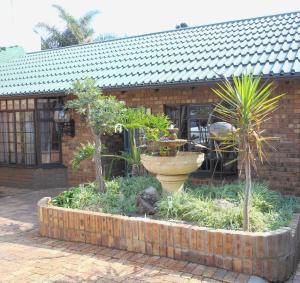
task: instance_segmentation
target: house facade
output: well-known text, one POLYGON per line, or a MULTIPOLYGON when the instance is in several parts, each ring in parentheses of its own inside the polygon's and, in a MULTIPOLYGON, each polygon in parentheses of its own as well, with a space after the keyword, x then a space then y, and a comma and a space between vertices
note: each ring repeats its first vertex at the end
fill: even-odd
MULTIPOLYGON (((256 178, 269 182, 272 187, 287 193, 300 194, 300 17, 300 12, 291 13, 183 29, 70 47, 31 53, 10 57, 0 62, 0 185, 19 187, 43 188, 73 185, 94 179, 94 166, 92 161, 85 161, 79 170, 74 172, 70 165, 75 150, 82 143, 92 140, 91 133, 83 117, 68 109, 73 125, 67 125, 62 132, 54 119, 54 114, 60 104, 71 98, 68 94, 72 81, 89 77, 94 78, 105 94, 115 96, 131 107, 143 106, 155 113, 165 112, 179 128, 181 137, 190 140, 186 150, 194 150, 194 145, 198 143, 210 146, 210 141, 207 127, 210 121, 214 103, 218 102, 211 89, 216 87, 216 83, 224 78, 250 71, 255 75, 274 82, 274 94, 287 93, 281 101, 280 106, 266 126, 268 134, 279 137, 273 144, 277 151, 269 151, 269 162, 259 166, 256 178), (68 127, 74 128, 69 132, 68 127)), ((237 178, 237 164, 224 165, 235 157, 229 154, 220 158, 211 151, 207 151, 204 165, 192 176, 195 182, 206 182, 212 178, 224 180, 237 178)), ((123 149, 124 140, 122 136, 105 137, 110 152, 117 152, 123 149)), ((121 173, 117 165, 114 173, 121 173)))

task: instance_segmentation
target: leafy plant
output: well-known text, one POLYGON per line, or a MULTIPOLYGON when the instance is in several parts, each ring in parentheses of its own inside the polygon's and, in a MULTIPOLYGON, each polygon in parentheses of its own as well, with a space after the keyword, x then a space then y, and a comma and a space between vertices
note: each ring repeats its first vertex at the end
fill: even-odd
POLYGON ((251 74, 244 74, 241 78, 237 77, 232 78, 233 82, 226 80, 223 83, 219 84, 217 89, 212 90, 223 101, 217 105, 214 110, 215 115, 222 120, 236 127, 236 131, 229 131, 227 136, 214 137, 220 141, 220 151, 228 151, 233 150, 238 152, 238 157, 240 168, 245 174, 245 184, 243 214, 243 228, 245 231, 249 230, 249 216, 250 198, 252 183, 251 174, 252 168, 256 169, 256 156, 258 155, 260 161, 262 162, 266 159, 265 148, 269 141, 275 139, 272 137, 265 136, 263 127, 265 122, 270 119, 270 115, 277 109, 279 100, 284 95, 272 95, 273 91, 273 83, 268 83, 262 84, 260 77, 256 78, 251 74))
POLYGON ((72 161, 72 167, 74 170, 78 170, 81 162, 88 159, 92 159, 96 153, 96 151, 95 144, 89 142, 86 144, 81 144, 80 146, 75 153, 73 158, 72 161))
POLYGON ((131 173, 133 175, 139 175, 143 173, 141 162, 141 149, 137 146, 136 135, 137 131, 144 131, 145 135, 148 140, 158 140, 161 133, 165 133, 170 124, 168 117, 164 115, 160 114, 152 114, 147 112, 145 108, 141 107, 139 108, 127 108, 126 115, 123 115, 123 119, 120 126, 127 130, 128 132, 129 148, 129 152, 124 153, 119 157, 126 160, 132 168, 131 173))

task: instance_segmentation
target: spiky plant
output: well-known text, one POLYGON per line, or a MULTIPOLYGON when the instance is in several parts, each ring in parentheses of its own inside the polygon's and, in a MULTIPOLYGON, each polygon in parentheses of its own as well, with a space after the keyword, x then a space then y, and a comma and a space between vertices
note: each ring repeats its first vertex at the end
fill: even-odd
POLYGON ((232 77, 232 82, 226 79, 221 83, 212 91, 223 101, 216 105, 214 111, 215 115, 223 121, 235 126, 236 130, 228 132, 227 136, 217 137, 220 142, 219 150, 224 151, 234 150, 238 152, 238 157, 240 172, 244 172, 245 176, 244 204, 243 213, 243 227, 244 231, 249 231, 249 218, 250 196, 252 184, 251 180, 252 169, 256 169, 256 161, 259 160, 262 164, 266 158, 266 153, 265 151, 266 145, 270 146, 269 141, 274 139, 274 137, 266 136, 264 128, 265 122, 270 119, 271 114, 278 108, 278 103, 280 99, 284 94, 277 95, 273 95, 274 86, 272 82, 261 83, 261 77, 255 77, 251 74, 245 74, 241 77, 232 77))

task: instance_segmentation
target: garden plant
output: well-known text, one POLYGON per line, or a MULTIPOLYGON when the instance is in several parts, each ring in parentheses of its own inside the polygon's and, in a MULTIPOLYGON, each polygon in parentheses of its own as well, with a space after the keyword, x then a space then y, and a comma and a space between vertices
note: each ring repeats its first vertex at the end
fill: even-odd
POLYGON ((214 112, 217 118, 234 126, 236 130, 228 131, 227 135, 216 137, 220 142, 219 150, 224 151, 233 150, 238 152, 238 160, 240 169, 240 173, 244 171, 245 177, 244 203, 243 214, 243 230, 249 231, 249 218, 250 196, 252 185, 252 170, 257 168, 256 164, 258 159, 262 163, 266 158, 266 146, 270 146, 269 141, 273 140, 276 138, 265 135, 264 125, 269 120, 271 115, 278 107, 278 103, 283 94, 277 95, 273 95, 273 82, 262 83, 261 78, 255 77, 251 74, 245 74, 241 77, 233 77, 232 82, 226 79, 223 83, 219 84, 217 89, 213 89, 214 93, 223 101, 215 106, 214 112))
POLYGON ((126 111, 124 103, 120 102, 114 96, 103 96, 101 90, 96 85, 94 80, 90 79, 86 79, 84 82, 76 81, 73 85, 72 94, 78 98, 71 100, 67 103, 67 107, 77 110, 80 114, 85 116, 94 136, 95 142, 95 149, 94 153, 91 144, 87 144, 87 146, 81 149, 88 149, 88 151, 81 150, 82 152, 94 154, 96 173, 96 180, 99 186, 99 192, 105 192, 105 184, 102 172, 102 150, 103 148, 101 138, 102 134, 111 134, 115 132, 116 128, 116 124, 120 123, 122 115, 126 111))
MULTIPOLYGON (((264 135, 263 124, 276 109, 281 95, 272 96, 272 83, 262 84, 260 78, 255 78, 251 75, 245 75, 241 78, 233 78, 232 83, 226 80, 214 91, 223 101, 215 107, 214 114, 220 119, 234 126, 232 131, 223 136, 213 137, 218 140, 220 151, 237 150, 241 169, 245 174, 245 181, 219 186, 195 186, 189 181, 184 185, 186 190, 169 195, 163 191, 160 183, 155 177, 151 175, 118 177, 106 181, 102 175, 101 159, 104 155, 101 134, 113 134, 117 130, 128 130, 130 137, 130 151, 131 164, 139 165, 141 149, 138 145, 135 131, 142 130, 145 137, 145 143, 157 142, 168 133, 170 122, 166 116, 161 114, 157 115, 147 113, 144 108, 128 108, 113 97, 103 96, 93 80, 87 80, 83 82, 75 82, 73 92, 79 98, 69 102, 67 106, 75 109, 80 113, 86 115, 88 123, 93 131, 95 139, 94 143, 88 143, 80 146, 73 160, 73 167, 78 169, 81 161, 93 157, 96 164, 96 181, 78 186, 64 192, 52 199, 52 204, 63 207, 97 211, 115 214, 146 217, 137 211, 137 199, 148 187, 154 187, 159 195, 159 199, 156 203, 154 215, 145 215, 149 217, 178 222, 185 222, 207 227, 237 230, 262 231, 270 231, 288 225, 298 204, 295 197, 286 197, 276 192, 270 191, 266 184, 252 182, 251 177, 252 168, 256 168, 257 155, 262 163, 265 159, 265 150, 264 145, 274 138, 264 135), (251 209, 249 207, 250 195, 252 200, 251 209)), ((157 154, 150 150, 147 154, 157 154)), ((122 155, 118 158, 127 158, 122 155)))

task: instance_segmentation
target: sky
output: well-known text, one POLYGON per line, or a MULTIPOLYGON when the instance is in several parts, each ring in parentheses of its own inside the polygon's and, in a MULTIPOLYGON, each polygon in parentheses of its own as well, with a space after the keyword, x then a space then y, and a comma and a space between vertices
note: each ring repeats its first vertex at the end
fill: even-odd
POLYGON ((40 50, 40 37, 33 31, 35 25, 39 22, 45 22, 63 29, 64 26, 57 16, 57 12, 52 6, 52 4, 57 4, 62 6, 71 14, 78 17, 91 10, 97 10, 101 13, 96 16, 92 24, 96 35, 110 33, 120 36, 141 34, 173 29, 179 23, 184 22, 191 26, 196 26, 205 24, 275 14, 294 11, 300 11, 300 0, 249 0, 247 1, 239 0, 127 0, 19 0, 0 0, 0 46, 5 46, 20 45, 28 52, 40 50))

